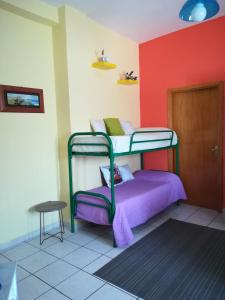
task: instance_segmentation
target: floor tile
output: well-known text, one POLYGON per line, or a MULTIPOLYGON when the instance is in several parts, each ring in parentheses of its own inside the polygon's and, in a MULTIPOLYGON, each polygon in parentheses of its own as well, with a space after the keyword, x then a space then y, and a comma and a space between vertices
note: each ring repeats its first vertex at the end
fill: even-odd
POLYGON ((92 241, 86 245, 84 246, 87 248, 91 249, 100 253, 105 254, 107 252, 108 252, 113 249, 113 241, 112 239, 108 239, 103 237, 99 237, 99 238, 92 241))
POLYGON ((34 239, 27 242, 29 244, 40 249, 43 249, 58 242, 60 243, 60 240, 56 238, 50 238, 44 241, 42 245, 40 245, 40 238, 38 237, 34 239))
POLYGON ((58 285, 58 284, 64 280, 69 277, 76 272, 80 270, 79 269, 61 260, 59 260, 55 262, 46 267, 35 273, 36 274, 34 275, 38 277, 48 284, 52 286, 58 285))
POLYGON ((31 275, 18 283, 18 299, 23 300, 31 300, 35 299, 39 296, 46 292, 50 289, 50 286, 49 286, 43 282, 32 275, 31 275))
POLYGON ((88 296, 88 300, 106 300, 104 299, 111 300, 119 300, 117 299, 126 300, 133 300, 137 298, 132 296, 110 285, 106 284, 104 286, 89 297, 88 296))
POLYGON ((33 273, 39 270, 55 261, 56 259, 55 257, 46 253, 42 251, 39 251, 39 252, 32 255, 27 258, 24 259, 19 261, 18 264, 18 265, 22 267, 26 270, 32 273, 33 273))
POLYGON ((75 250, 79 248, 80 246, 77 245, 66 240, 62 241, 64 242, 57 243, 50 246, 46 248, 45 249, 44 251, 48 252, 48 253, 53 255, 59 258, 61 258, 65 256, 75 250))
POLYGON ((218 213, 217 212, 217 211, 209 209, 203 208, 201 208, 198 210, 192 215, 188 218, 185 220, 188 222, 200 225, 207 226, 214 220, 218 213))
POLYGON ((98 236, 98 235, 89 231, 82 229, 71 235, 66 239, 69 241, 75 243, 82 246, 85 245, 91 241, 99 237, 98 236))
POLYGON ((72 233, 70 229, 66 228, 63 230, 65 231, 63 235, 63 238, 66 238, 75 233, 72 233))
POLYGON ((211 222, 208 226, 211 228, 222 230, 224 230, 225 232, 225 223, 213 222, 211 222))
POLYGON ((105 255, 111 258, 113 258, 117 256, 125 250, 126 250, 127 247, 115 247, 113 248, 108 252, 105 253, 105 255))
MULTIPOLYGON (((140 232, 138 232, 138 233, 134 235, 134 240, 133 238, 132 244, 136 243, 138 241, 143 238, 157 227, 149 226, 151 227, 146 227, 145 229, 140 232)), ((128 245, 124 250, 129 247, 128 245)))
POLYGON ((5 263, 10 262, 10 260, 2 255, 0 253, 0 263, 5 263))
POLYGON ((183 204, 178 206, 177 206, 172 210, 169 213, 169 214, 171 218, 183 221, 185 220, 196 212, 199 208, 197 207, 192 206, 183 204))
POLYGON ((111 258, 110 258, 106 256, 103 255, 85 267, 84 270, 89 273, 92 274, 101 268, 106 264, 111 261, 111 258))
POLYGON ((214 218, 212 222, 216 223, 225 224, 225 215, 221 213, 217 213, 219 214, 214 218))
POLYGON ((90 275, 85 272, 81 271, 79 271, 63 282, 56 287, 57 289, 70 298, 74 300, 82 300, 87 298, 87 297, 93 293, 103 285, 104 285, 104 282, 95 277, 90 275))
POLYGON ((107 232, 112 230, 112 227, 110 226, 105 225, 101 225, 90 223, 89 224, 89 225, 85 227, 84 226, 84 230, 85 230, 91 233, 96 235, 96 237, 99 236, 106 234, 107 232))
POLYGON ((11 249, 4 252, 4 256, 5 256, 11 260, 13 261, 17 261, 29 256, 39 251, 37 248, 32 246, 27 243, 23 243, 11 249))
POLYGON ((82 268, 86 266, 101 256, 101 254, 89 249, 82 247, 78 249, 65 257, 63 259, 69 263, 79 268, 82 268))
POLYGON ((17 277, 17 282, 18 282, 31 275, 29 274, 31 273, 29 273, 23 269, 19 266, 17 265, 16 273, 17 277))
POLYGON ((54 289, 49 290, 48 292, 37 298, 37 300, 66 300, 70 299, 54 289))
POLYGON ((225 230, 225 215, 221 213, 219 213, 212 221, 208 226, 212 228, 218 229, 221 230, 225 230))

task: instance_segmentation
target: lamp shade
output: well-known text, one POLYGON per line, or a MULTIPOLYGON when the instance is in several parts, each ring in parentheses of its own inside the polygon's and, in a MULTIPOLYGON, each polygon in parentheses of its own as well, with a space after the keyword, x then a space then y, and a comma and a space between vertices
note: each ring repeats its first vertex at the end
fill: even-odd
POLYGON ((199 22, 210 18, 217 14, 220 8, 219 5, 216 0, 190 0, 186 1, 181 10, 179 14, 180 19, 190 22, 199 22))

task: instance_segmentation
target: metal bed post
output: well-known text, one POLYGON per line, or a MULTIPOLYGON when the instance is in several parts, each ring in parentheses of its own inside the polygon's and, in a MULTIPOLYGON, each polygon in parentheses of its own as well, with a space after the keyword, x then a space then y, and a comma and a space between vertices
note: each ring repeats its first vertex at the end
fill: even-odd
POLYGON ((140 162, 141 170, 145 169, 144 168, 144 153, 141 153, 140 156, 140 162))
MULTIPOLYGON (((176 175, 180 176, 179 175, 179 140, 177 140, 177 143, 175 147, 175 153, 176 151, 175 158, 175 171, 176 175)), ((181 205, 180 204, 180 200, 179 200, 176 202, 177 206, 181 205)))
POLYGON ((68 142, 68 159, 69 177, 69 183, 70 201, 70 210, 71 232, 74 232, 75 230, 74 214, 75 212, 75 204, 73 198, 73 185, 72 168, 72 150, 71 143, 73 136, 72 134, 68 142))
POLYGON ((179 174, 179 140, 177 140, 177 143, 175 147, 176 154, 174 155, 176 155, 175 158, 175 171, 178 176, 179 174))

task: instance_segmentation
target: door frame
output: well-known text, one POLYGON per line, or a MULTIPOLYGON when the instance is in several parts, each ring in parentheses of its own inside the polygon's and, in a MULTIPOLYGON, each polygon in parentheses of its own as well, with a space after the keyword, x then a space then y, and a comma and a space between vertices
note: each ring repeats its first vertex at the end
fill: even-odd
MULTIPOLYGON (((167 105, 168 113, 168 128, 173 129, 173 96, 175 93, 191 91, 200 90, 204 89, 217 88, 219 93, 219 106, 220 108, 218 117, 219 125, 219 139, 218 143, 220 151, 219 150, 218 156, 219 164, 221 167, 217 169, 218 182, 219 198, 218 209, 221 213, 223 209, 223 134, 224 112, 224 81, 217 81, 203 84, 187 86, 186 87, 174 88, 168 89, 167 98, 168 96, 168 107, 167 105)), ((175 168, 175 162, 174 151, 169 151, 168 158, 168 167, 170 172, 174 172, 175 168)))

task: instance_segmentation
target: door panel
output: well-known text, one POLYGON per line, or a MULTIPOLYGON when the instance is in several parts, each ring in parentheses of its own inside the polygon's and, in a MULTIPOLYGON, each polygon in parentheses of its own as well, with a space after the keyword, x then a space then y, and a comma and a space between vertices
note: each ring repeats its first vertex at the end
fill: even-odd
POLYGON ((209 208, 222 210, 222 134, 223 96, 221 83, 218 84, 213 84, 169 91, 169 126, 173 128, 177 133, 180 141, 180 154, 179 158, 180 166, 180 176, 184 184, 188 197, 188 203, 209 208))

